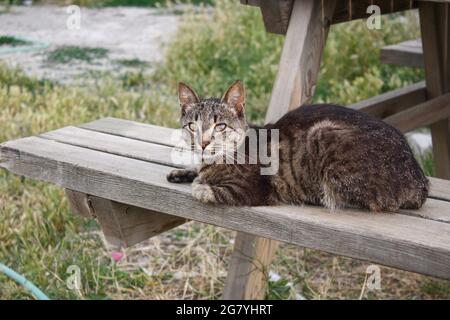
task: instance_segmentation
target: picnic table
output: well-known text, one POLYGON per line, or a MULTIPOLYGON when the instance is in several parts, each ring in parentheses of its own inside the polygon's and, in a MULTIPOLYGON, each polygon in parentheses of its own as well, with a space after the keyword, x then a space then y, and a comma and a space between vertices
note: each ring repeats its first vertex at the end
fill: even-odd
POLYGON ((172 184, 166 181, 166 174, 180 165, 171 160, 173 129, 114 118, 104 118, 89 123, 70 126, 34 136, 6 142, 0 145, 0 166, 16 174, 49 182, 65 188, 72 211, 84 216, 97 218, 107 240, 115 246, 127 247, 192 220, 236 230, 237 234, 223 296, 224 299, 264 298, 267 270, 280 241, 450 280, 450 180, 450 137, 449 133, 450 85, 449 55, 450 9, 449 1, 414 1, 266 0, 241 2, 260 7, 267 31, 285 35, 284 47, 266 118, 267 122, 275 121, 288 111, 311 101, 313 95, 328 30, 331 24, 366 17, 366 7, 371 4, 378 4, 384 14, 418 7, 421 19, 424 64, 426 81, 363 101, 349 107, 378 116, 405 132, 431 124, 434 156, 438 178, 430 178, 431 188, 428 200, 420 210, 401 210, 397 213, 372 213, 350 208, 334 214, 322 207, 313 206, 233 207, 203 204, 192 198, 189 184, 172 184))

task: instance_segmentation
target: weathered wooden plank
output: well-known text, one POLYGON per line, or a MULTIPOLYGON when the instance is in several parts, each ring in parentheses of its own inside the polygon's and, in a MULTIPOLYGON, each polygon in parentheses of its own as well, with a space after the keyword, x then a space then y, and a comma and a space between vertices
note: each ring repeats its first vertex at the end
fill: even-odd
MULTIPOLYGON (((427 87, 428 99, 435 98, 450 91, 450 5, 447 3, 437 3, 419 2, 419 12, 424 55, 425 75, 427 87)), ((450 179, 450 118, 447 118, 431 125, 434 162, 435 160, 436 175, 441 178, 450 179)))
POLYGON ((415 84, 379 95, 356 103, 348 106, 348 107, 359 111, 368 113, 380 118, 384 118, 392 115, 426 101, 426 89, 425 82, 420 82, 415 84))
POLYGON ((145 124, 133 121, 114 118, 110 117, 77 126, 86 129, 118 135, 118 136, 129 137, 140 140, 169 146, 173 146, 172 140, 170 138, 173 133, 173 129, 149 124, 145 124))
POLYGON ((268 267, 272 261, 280 242, 265 238, 242 232, 239 232, 235 239, 234 250, 231 259, 227 279, 222 298, 225 300, 242 299, 252 300, 264 298, 268 279, 268 267))
MULTIPOLYGON (((142 140, 146 137, 150 136, 156 132, 160 141, 170 141, 169 137, 171 136, 174 129, 170 129, 136 122, 114 118, 105 118, 89 123, 89 128, 94 131, 98 130, 112 135, 116 135, 120 137, 126 136, 131 139, 142 140), (157 131, 159 127, 162 131, 157 131)), ((444 199, 450 202, 450 181, 441 179, 429 178, 431 182, 430 187, 430 197, 438 199, 444 199)), ((150 152, 143 157, 135 154, 130 157, 158 163, 158 158, 157 154, 153 152, 150 152)), ((120 143, 116 144, 112 144, 108 150, 111 154, 124 155, 120 143)), ((87 142, 83 140, 79 145, 84 145, 91 149, 103 151, 105 150, 102 146, 98 146, 94 144, 86 144, 87 142)), ((171 166, 176 166, 169 160, 165 159, 163 163, 167 163, 171 166)), ((422 94, 419 89, 417 96, 422 100, 422 94)), ((412 93, 411 99, 413 99, 416 93, 412 93)), ((363 111, 366 111, 371 108, 369 103, 369 107, 363 111)), ((72 141, 75 146, 77 144, 73 141, 72 141)), ((132 152, 132 150, 128 150, 127 152, 132 152)))
POLYGON ((294 1, 292 0, 264 0, 259 3, 265 27, 267 32, 278 34, 286 34, 294 1))
MULTIPOLYGON (((143 141, 139 137, 146 136, 148 133, 142 134, 142 128, 133 139, 123 137, 122 135, 113 135, 71 126, 62 128, 39 135, 40 137, 78 146, 123 156, 140 160, 147 161, 180 168, 182 165, 174 163, 171 156, 172 148, 167 146, 143 141)), ((176 130, 171 130, 171 136, 165 136, 169 131, 165 130, 161 130, 159 138, 164 138, 168 144, 171 140, 172 133, 176 130)), ((152 126, 147 126, 146 129, 151 133, 157 129, 152 126)), ((126 126, 121 130, 127 131, 130 126, 126 126)), ((158 128, 164 129, 162 126, 158 128)))
MULTIPOLYGON (((371 15, 367 13, 367 7, 373 4, 379 6, 381 10, 381 14, 386 14, 417 8, 417 2, 410 0, 360 0, 356 1, 348 0, 336 0, 336 8, 331 21, 333 24, 345 22, 357 19, 367 18, 371 15)), ((242 0, 240 3, 248 5, 261 7, 261 10, 265 24, 266 30, 268 32, 279 34, 284 34, 286 33, 293 6, 293 0, 284 0, 280 1, 274 0, 266 0, 262 1, 258 0, 242 0)), ((325 2, 329 0, 321 0, 321 2, 325 2)))
POLYGON ((382 264, 407 270, 450 279, 450 224, 398 214, 374 214, 353 210, 332 214, 326 208, 308 206, 298 207, 283 206, 279 207, 232 207, 205 205, 200 203, 191 197, 189 185, 169 184, 165 179, 169 167, 73 146, 35 137, 31 137, 5 143, 0 147, 0 165, 14 173, 50 182, 64 187, 135 206, 168 214, 212 224, 281 241, 382 264))
POLYGON ((402 132, 406 132, 429 125, 450 117, 450 93, 448 93, 422 103, 416 106, 400 112, 388 117, 383 120, 387 123, 397 128, 402 132))
POLYGON ((176 227, 188 221, 187 219, 161 213, 133 206, 86 194, 86 193, 65 189, 71 211, 86 218, 96 218, 101 227, 106 240, 110 246, 118 249, 128 247, 148 239, 161 233, 176 227))
POLYGON ((86 194, 84 193, 68 189, 65 189, 66 196, 68 200, 70 211, 71 209, 72 213, 77 214, 86 218, 93 218, 93 211, 89 203, 89 200, 86 194))
POLYGON ((398 213, 422 218, 440 222, 450 223, 450 213, 449 208, 450 210, 449 202, 445 201, 428 198, 426 202, 426 205, 423 210, 402 210, 398 213))
POLYGON ((324 1, 325 7, 322 6, 320 1, 306 0, 308 1, 296 1, 293 8, 290 22, 283 48, 278 72, 273 89, 268 111, 266 115, 266 122, 275 122, 290 110, 311 101, 315 89, 323 48, 328 31, 335 4, 334 0, 324 1))
POLYGON ((422 44, 420 39, 415 40, 411 40, 392 45, 387 46, 383 47, 380 51, 380 58, 382 63, 404 66, 423 68, 424 66, 424 62, 422 44))
POLYGON ((429 197, 446 201, 450 201, 450 180, 428 177, 430 181, 430 188, 429 197))
POLYGON ((183 218, 125 204, 99 197, 89 195, 88 197, 94 214, 98 221, 101 227, 107 242, 112 246, 119 249, 129 247, 159 234, 163 232, 174 228, 188 221, 188 219, 183 218))

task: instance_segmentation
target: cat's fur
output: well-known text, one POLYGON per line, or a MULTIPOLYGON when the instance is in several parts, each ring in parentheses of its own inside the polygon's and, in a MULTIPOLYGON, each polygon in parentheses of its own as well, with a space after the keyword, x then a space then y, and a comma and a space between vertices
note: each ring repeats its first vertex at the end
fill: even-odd
MULTIPOLYGON (((306 204, 323 205, 331 209, 343 207, 356 207, 376 211, 396 211, 400 208, 416 209, 421 207, 427 198, 429 183, 415 159, 405 137, 396 129, 372 116, 337 105, 319 104, 321 105, 304 105, 288 113, 275 123, 266 125, 262 128, 279 130, 279 169, 276 175, 261 175, 259 164, 204 164, 193 170, 174 170, 167 176, 170 182, 193 182, 192 187, 193 196, 202 202, 232 205, 245 205, 306 204)), ((221 156, 220 151, 224 143, 214 145, 218 135, 226 133, 227 145, 242 141, 242 133, 249 129, 244 114, 244 87, 236 81, 227 91, 221 99, 200 99, 194 91, 184 84, 179 84, 179 95, 182 112, 181 121, 184 132, 190 139, 193 149, 201 152, 203 143, 205 157, 212 157, 216 152, 221 156), (223 132, 217 132, 224 126, 214 127, 219 123, 228 124, 223 132), (196 127, 194 131, 189 126, 196 127), (189 124, 194 122, 198 125, 189 124)))

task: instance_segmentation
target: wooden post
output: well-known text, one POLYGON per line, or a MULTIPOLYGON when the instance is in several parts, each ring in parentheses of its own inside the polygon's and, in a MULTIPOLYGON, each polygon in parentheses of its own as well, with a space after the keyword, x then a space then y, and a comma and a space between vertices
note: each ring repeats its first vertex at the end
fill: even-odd
POLYGON ((122 248, 131 246, 189 221, 186 219, 141 208, 124 204, 99 197, 94 196, 71 190, 66 189, 66 193, 69 203, 72 212, 87 217, 96 218, 99 222, 108 244, 115 248, 122 248))
MULTIPOLYGON (((428 99, 435 98, 450 91, 450 3, 445 3, 425 2, 419 1, 419 9, 424 60, 426 82, 428 99)), ((437 177, 446 179, 450 179, 450 118, 446 118, 431 125, 431 129, 433 148, 433 153, 437 177)))
MULTIPOLYGON (((273 122, 289 111, 311 100, 314 90, 319 70, 322 53, 336 2, 335 0, 305 0, 294 2, 281 58, 277 77, 274 86, 265 122, 273 122)), ((223 295, 223 299, 264 299, 267 280, 267 266, 271 263, 279 242, 243 233, 237 233, 233 252, 223 295)), ((276 0, 270 1, 276 3, 276 0)))

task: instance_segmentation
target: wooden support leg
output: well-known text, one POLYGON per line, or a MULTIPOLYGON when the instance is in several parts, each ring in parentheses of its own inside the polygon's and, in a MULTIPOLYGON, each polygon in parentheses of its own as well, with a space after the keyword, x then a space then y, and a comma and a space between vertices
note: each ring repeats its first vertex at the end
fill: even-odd
MULTIPOLYGON (((419 9, 423 49, 427 94, 429 99, 435 98, 450 91, 450 3, 421 2, 419 4, 419 9)), ((446 118, 431 125, 433 152, 437 177, 446 179, 450 179, 450 118, 446 118)))
MULTIPOLYGON (((317 1, 313 0, 295 1, 292 11, 280 62, 279 69, 265 122, 273 122, 289 111, 311 100, 314 90, 320 65, 321 57, 336 1, 332 0, 317 1)), ((224 291, 223 299, 264 299, 265 291, 267 280, 267 268, 275 254, 279 242, 239 232, 236 237, 234 251, 232 256, 224 291)))
POLYGON ((85 217, 94 217, 98 220, 107 241, 110 245, 116 248, 122 248, 131 246, 166 231, 178 226, 189 220, 182 218, 128 205, 105 199, 66 189, 66 194, 72 211, 85 217))

